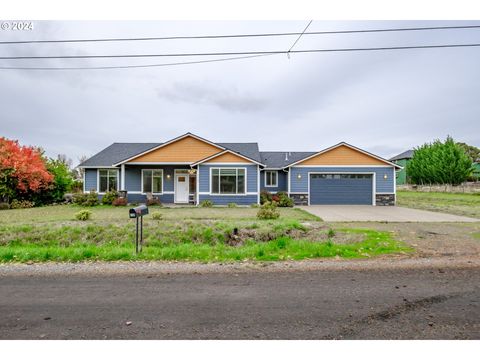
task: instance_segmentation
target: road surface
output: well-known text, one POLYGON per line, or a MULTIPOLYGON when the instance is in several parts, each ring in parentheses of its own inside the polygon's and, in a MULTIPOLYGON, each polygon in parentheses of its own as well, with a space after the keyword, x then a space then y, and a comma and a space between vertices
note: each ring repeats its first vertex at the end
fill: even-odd
POLYGON ((60 275, 44 276, 3 274, 0 278, 0 339, 480 339, 480 268, 460 269, 429 269, 333 270, 311 271, 230 273, 122 275, 60 275))

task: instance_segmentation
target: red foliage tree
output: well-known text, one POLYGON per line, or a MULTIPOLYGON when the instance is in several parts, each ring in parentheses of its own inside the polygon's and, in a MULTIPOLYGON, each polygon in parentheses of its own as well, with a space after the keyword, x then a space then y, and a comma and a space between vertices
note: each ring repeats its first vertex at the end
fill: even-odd
POLYGON ((14 197, 17 193, 37 192, 48 187, 53 180, 53 175, 48 172, 46 166, 45 162, 40 151, 33 147, 19 145, 18 141, 10 140, 0 136, 0 196, 6 198, 14 197))

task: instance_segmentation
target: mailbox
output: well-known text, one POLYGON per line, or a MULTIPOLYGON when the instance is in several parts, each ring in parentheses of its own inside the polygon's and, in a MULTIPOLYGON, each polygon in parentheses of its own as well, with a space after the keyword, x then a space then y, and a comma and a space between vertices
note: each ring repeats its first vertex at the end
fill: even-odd
POLYGON ((144 205, 140 205, 140 206, 133 208, 132 207, 129 211, 129 217, 132 218, 136 218, 141 217, 145 215, 148 215, 148 207, 144 205))

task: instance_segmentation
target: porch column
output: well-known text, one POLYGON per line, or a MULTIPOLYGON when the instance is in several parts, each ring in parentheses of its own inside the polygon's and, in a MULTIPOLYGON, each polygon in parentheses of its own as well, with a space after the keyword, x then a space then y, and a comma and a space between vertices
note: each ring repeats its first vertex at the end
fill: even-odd
POLYGON ((125 166, 123 163, 121 166, 121 190, 126 190, 125 181, 125 166))

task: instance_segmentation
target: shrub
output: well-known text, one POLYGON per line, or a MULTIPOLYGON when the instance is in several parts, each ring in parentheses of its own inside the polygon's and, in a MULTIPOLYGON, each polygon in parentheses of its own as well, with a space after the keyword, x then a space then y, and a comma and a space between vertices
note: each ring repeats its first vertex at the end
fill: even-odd
POLYGON ((235 203, 228 203, 228 208, 236 208, 237 206, 237 204, 235 203))
POLYGON ((262 190, 260 194, 260 204, 263 204, 267 202, 271 202, 272 200, 272 194, 269 192, 265 190, 262 190))
POLYGON ((159 212, 158 211, 153 213, 152 214, 151 218, 154 220, 157 220, 158 221, 163 219, 163 215, 159 212))
POLYGON ((112 203, 113 206, 126 206, 127 204, 128 203, 126 198, 116 198, 112 203))
POLYGON ((6 202, 0 202, 0 210, 5 210, 10 209, 10 204, 9 204, 6 202))
POLYGON ((209 208, 213 207, 213 202, 209 200, 203 200, 200 204, 201 207, 209 208))
POLYGON ((115 201, 118 197, 118 192, 115 190, 110 190, 112 191, 107 191, 102 198, 102 204, 107 205, 112 205, 113 201, 115 201))
POLYGON ((147 199, 146 204, 148 206, 160 206, 162 205, 160 199, 156 198, 151 198, 153 199, 147 199))
POLYGON ((82 206, 95 206, 99 204, 98 196, 96 192, 92 190, 88 193, 82 193, 74 194, 73 197, 73 203, 82 206))
POLYGON ((256 203, 253 203, 249 206, 252 208, 259 208, 260 206, 260 205, 256 203))
POLYGON ((19 200, 15 199, 11 202, 10 207, 12 209, 19 209, 30 208, 34 207, 35 203, 31 201, 25 200, 19 200))
POLYGON ((92 214, 93 213, 89 210, 81 210, 75 214, 75 218, 80 221, 85 221, 89 220, 92 214))
POLYGON ((265 202, 260 208, 257 213, 257 218, 265 220, 268 219, 275 219, 279 218, 280 214, 277 208, 277 206, 275 202, 265 202))
POLYGON ((279 192, 276 194, 278 198, 277 205, 280 207, 292 207, 294 206, 294 202, 293 199, 290 198, 286 192, 279 192))

